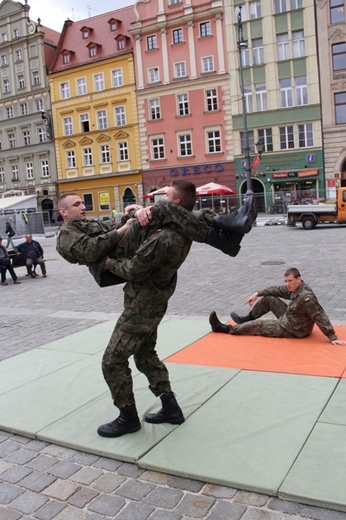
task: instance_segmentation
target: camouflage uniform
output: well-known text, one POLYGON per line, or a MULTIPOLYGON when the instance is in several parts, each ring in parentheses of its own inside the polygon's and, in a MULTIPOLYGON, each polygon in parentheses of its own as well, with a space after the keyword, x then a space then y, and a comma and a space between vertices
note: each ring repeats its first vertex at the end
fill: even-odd
POLYGON ((114 404, 119 408, 123 408, 134 403, 133 384, 128 360, 133 354, 136 367, 148 378, 150 390, 157 396, 171 391, 168 369, 159 358, 155 349, 157 338, 157 328, 166 312, 168 301, 174 292, 177 280, 177 271, 185 259, 190 249, 191 241, 169 229, 165 228, 151 235, 140 247, 132 258, 116 259, 110 261, 108 267, 111 271, 128 280, 124 288, 124 310, 117 323, 103 357, 102 368, 104 377, 110 389, 114 404))
POLYGON ((251 313, 255 320, 231 327, 230 334, 243 335, 257 335, 273 337, 301 338, 309 336, 313 329, 315 323, 326 336, 332 341, 337 340, 334 328, 311 288, 303 282, 294 293, 289 291, 286 286, 273 286, 263 290, 258 291, 258 295, 264 297, 251 309, 251 313), (270 311, 279 319, 275 320, 270 319, 263 320, 257 319, 270 311), (288 305, 279 298, 290 300, 288 305))
POLYGON ((124 282, 124 280, 108 272, 102 272, 105 256, 113 258, 132 256, 145 239, 160 227, 167 226, 191 241, 206 242, 209 226, 215 216, 212 211, 206 210, 191 212, 170 201, 160 201, 153 206, 152 219, 149 225, 143 227, 136 221, 129 228, 123 237, 119 237, 116 226, 112 222, 90 221, 74 221, 66 223, 59 232, 57 239, 57 250, 62 257, 71 263, 77 263, 81 265, 87 265, 96 282, 101 286, 124 282))

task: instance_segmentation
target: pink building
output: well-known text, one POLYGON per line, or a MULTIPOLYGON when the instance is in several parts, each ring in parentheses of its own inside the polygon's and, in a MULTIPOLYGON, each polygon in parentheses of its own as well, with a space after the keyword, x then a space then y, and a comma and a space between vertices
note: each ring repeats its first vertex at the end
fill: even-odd
POLYGON ((134 7, 136 19, 130 31, 134 39, 134 47, 139 123, 144 193, 168 184, 175 178, 185 178, 199 186, 208 182, 217 182, 235 189, 233 147, 231 139, 232 121, 230 108, 230 80, 227 72, 222 0, 138 0, 134 7))

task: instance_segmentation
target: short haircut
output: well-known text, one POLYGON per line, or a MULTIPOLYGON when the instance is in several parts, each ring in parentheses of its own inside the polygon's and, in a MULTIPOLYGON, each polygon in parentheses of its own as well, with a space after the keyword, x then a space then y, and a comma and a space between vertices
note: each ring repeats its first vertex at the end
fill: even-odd
POLYGON ((294 268, 288 268, 284 274, 285 277, 287 277, 291 275, 295 278, 301 277, 301 275, 298 269, 294 268))
POLYGON ((60 207, 64 206, 64 202, 67 197, 72 196, 79 196, 75 193, 72 192, 64 194, 63 195, 59 197, 58 204, 59 209, 60 207))
POLYGON ((170 185, 174 188, 175 194, 175 198, 180 199, 180 205, 186 209, 192 211, 195 205, 196 201, 196 186, 192 182, 183 180, 174 180, 170 185))

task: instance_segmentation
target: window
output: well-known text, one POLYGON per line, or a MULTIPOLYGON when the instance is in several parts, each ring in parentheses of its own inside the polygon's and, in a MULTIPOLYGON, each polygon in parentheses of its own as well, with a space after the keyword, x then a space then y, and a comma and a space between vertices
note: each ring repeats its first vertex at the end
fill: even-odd
POLYGON ((267 99, 266 84, 264 83, 257 83, 259 84, 255 84, 256 98, 256 105, 257 111, 266 111, 267 109, 267 99))
POLYGON ((173 43, 174 44, 182 43, 183 41, 183 30, 184 29, 180 28, 172 31, 172 35, 173 43))
POLYGON ((65 117, 67 118, 63 118, 64 131, 64 135, 67 136, 73 135, 73 128, 72 117, 65 117))
POLYGON ((19 38, 19 29, 17 28, 13 30, 13 37, 15 38, 19 38))
POLYGON ((301 105, 307 105, 308 103, 308 96, 307 91, 306 76, 300 76, 295 78, 296 100, 296 105, 300 106, 301 105))
POLYGON ((27 104, 25 103, 21 103, 23 104, 20 104, 21 115, 26 115, 28 112, 27 104))
POLYGON ((29 180, 33 180, 34 178, 34 176, 33 163, 31 162, 27 163, 26 164, 26 179, 29 180))
POLYGON ((112 75, 113 87, 119 87, 123 85, 123 78, 122 69, 120 68, 112 71, 112 75))
POLYGON ((213 56, 209 56, 207 57, 203 57, 202 60, 202 72, 205 73, 214 71, 214 65, 213 56))
POLYGON ((30 138, 30 134, 29 130, 24 130, 22 136, 23 134, 23 142, 24 146, 29 146, 30 144, 31 139, 30 138))
POLYGON ((9 106, 11 107, 7 107, 6 110, 7 118, 9 119, 14 117, 13 108, 14 107, 9 106))
POLYGON ((208 21, 200 24, 200 36, 201 38, 209 36, 211 36, 211 25, 210 21, 208 21))
POLYGON ((29 57, 32 58, 37 57, 38 55, 37 50, 37 46, 35 43, 34 45, 30 45, 29 50, 29 57))
POLYGON ((160 102, 159 98, 154 98, 156 99, 149 100, 149 116, 150 120, 156 120, 161 118, 160 107, 160 102))
POLYGON ((12 176, 12 181, 18 181, 19 179, 19 174, 18 165, 16 164, 11 166, 12 176))
POLYGON ((0 182, 3 183, 5 182, 4 168, 2 165, 0 168, 0 182))
POLYGON ((333 71, 341 70, 346 69, 346 42, 342 42, 342 43, 332 45, 332 53, 333 67, 333 71))
POLYGON ((107 111, 105 110, 101 110, 97 112, 98 129, 101 130, 108 128, 107 115, 107 111))
POLYGON ((169 0, 169 5, 173 5, 178 4, 182 1, 180 0, 169 0))
POLYGON ((177 96, 178 114, 180 116, 184 116, 189 114, 189 104, 188 97, 187 93, 185 93, 177 96))
POLYGON ((271 127, 266 129, 259 129, 258 132, 258 139, 262 141, 264 145, 264 151, 267 152, 273 151, 273 144, 272 131, 271 127))
POLYGON ((282 34, 278 34, 277 37, 277 47, 278 61, 287 60, 290 58, 290 50, 288 37, 288 33, 284 33, 282 34))
POLYGON ((264 64, 264 54, 263 39, 259 38, 257 39, 252 40, 253 54, 253 64, 255 65, 259 65, 264 64))
POLYGON ((159 76, 159 68, 157 67, 153 67, 155 68, 149 68, 148 71, 148 77, 149 83, 153 83, 158 82, 160 81, 159 76))
POLYGON ((68 150, 66 153, 66 158, 67 168, 74 168, 76 167, 75 152, 74 150, 68 150))
POLYGON ((152 50, 157 49, 157 42, 156 35, 149 35, 151 36, 147 36, 147 50, 152 50))
POLYGON ((189 134, 182 134, 178 135, 178 144, 179 154, 181 157, 190 156, 192 155, 192 148, 191 135, 189 134))
POLYGON ((1 38, 2 38, 2 42, 4 42, 8 40, 7 33, 2 33, 1 38))
POLYGON ((213 130, 211 131, 207 131, 207 147, 208 153, 214 153, 221 152, 221 138, 220 131, 218 130, 213 130))
POLYGON ((70 53, 67 53, 63 54, 63 63, 66 64, 70 63, 70 53))
POLYGON ((7 54, 3 54, 2 56, 1 54, 1 65, 7 65, 8 63, 8 59, 7 54))
POLYGON ((84 148, 83 150, 84 166, 90 166, 93 164, 92 151, 91 147, 86 147, 88 148, 84 148))
POLYGON ((211 90, 206 90, 206 107, 207 111, 213 111, 218 110, 218 105, 217 90, 215 89, 209 89, 211 90))
POLYGON ((313 131, 312 124, 310 123, 308 124, 299 124, 298 126, 298 130, 299 148, 304 148, 313 146, 313 131))
POLYGON ((241 58, 242 66, 245 67, 249 67, 250 65, 250 49, 241 48, 241 58))
POLYGON ((21 89, 25 88, 25 86, 24 75, 19 75, 18 78, 18 88, 21 89))
POLYGON ((61 98, 62 99, 66 99, 70 97, 70 89, 69 84, 68 82, 64 82, 60 84, 61 98))
POLYGON ((39 127, 38 130, 38 141, 41 143, 46 142, 46 131, 45 127, 39 127))
POLYGON ((99 91, 104 90, 104 78, 103 73, 99 74, 96 74, 94 77, 94 79, 95 91, 99 91))
POLYGON ((280 80, 280 90, 281 104, 281 108, 284 108, 293 106, 291 79, 289 78, 285 79, 280 80))
POLYGON ((186 75, 186 67, 185 62, 177 62, 179 63, 175 63, 174 68, 175 72, 174 77, 177 78, 185 77, 186 75))
POLYGON ((119 142, 118 145, 119 160, 122 161, 128 161, 129 159, 128 147, 128 143, 126 142, 119 142))
POLYGON ((293 126, 288 126, 286 127, 281 127, 279 128, 280 138, 280 148, 281 150, 294 148, 294 137, 293 126))
POLYGON ((165 159, 164 143, 163 139, 164 138, 161 137, 157 138, 151 138, 151 144, 152 158, 153 160, 160 159, 165 159))
POLYGON ((83 32, 83 39, 85 39, 89 38, 89 31, 88 29, 84 29, 83 32))
POLYGON ((293 52, 293 57, 296 58, 304 57, 305 55, 305 48, 304 31, 302 30, 297 30, 299 31, 294 31, 292 32, 293 52))
POLYGON ((93 199, 93 195, 91 194, 83 194, 83 198, 84 204, 86 208, 86 211, 92 211, 94 210, 93 199))
POLYGON ((117 29, 117 23, 114 21, 113 20, 110 24, 110 30, 112 31, 116 31, 117 29))
POLYGON ((80 117, 81 127, 81 131, 82 133, 89 132, 90 130, 89 114, 81 114, 80 117))
POLYGON ((15 148, 16 144, 15 134, 13 133, 9 133, 8 135, 9 147, 11 148, 15 148))
POLYGON ((250 11, 250 19, 256 19, 261 17, 261 2, 260 0, 256 0, 252 2, 251 1, 249 5, 250 11))
POLYGON ((96 46, 93 46, 89 47, 89 56, 91 57, 95 57, 97 54, 97 48, 96 46))
POLYGON ((344 0, 330 0, 330 16, 331 24, 338 23, 342 23, 345 21, 344 0))
POLYGON ((299 9, 303 7, 303 0, 291 0, 291 10, 294 10, 299 9))
POLYGON ((287 11, 287 9, 286 0, 274 0, 275 10, 275 14, 277 14, 282 13, 287 11))
POLYGON ((43 178, 46 178, 50 176, 49 169, 49 165, 48 160, 42 160, 41 163, 41 173, 43 178))
POLYGON ((32 75, 33 83, 33 85, 38 85, 40 84, 40 80, 39 73, 38 71, 34 71, 32 75))
POLYGON ((9 93, 10 91, 10 83, 8 79, 4 79, 3 82, 3 92, 5 93, 9 93))
POLYGON ((39 112, 43 110, 43 104, 42 99, 37 99, 35 102, 36 107, 36 111, 39 112))
POLYGON ((120 39, 118 41, 118 50, 122 50, 125 49, 126 43, 124 38, 120 39))
POLYGON ((77 79, 77 94, 79 95, 83 95, 87 94, 87 87, 86 78, 81 78, 77 79))
POLYGON ((110 163, 110 151, 108 143, 107 145, 102 145, 101 148, 101 163, 104 164, 110 163))
POLYGON ((244 85, 244 93, 246 108, 247 113, 252 113, 253 111, 253 102, 252 89, 251 85, 244 85))
POLYGON ((123 106, 119 107, 118 106, 115 110, 116 118, 116 122, 117 126, 122 126, 126 125, 126 118, 125 107, 123 106))
POLYGON ((334 95, 335 109, 335 114, 336 124, 345 124, 346 122, 346 92, 341 92, 343 93, 338 93, 334 95))

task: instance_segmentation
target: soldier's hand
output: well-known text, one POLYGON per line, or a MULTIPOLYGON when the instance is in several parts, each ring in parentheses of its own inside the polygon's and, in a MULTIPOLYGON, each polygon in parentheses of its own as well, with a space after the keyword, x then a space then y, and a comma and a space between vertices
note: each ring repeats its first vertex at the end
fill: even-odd
POLYGON ((254 294, 250 296, 246 302, 247 305, 248 303, 251 307, 255 301, 256 300, 258 296, 258 292, 255 292, 254 294))
POLYGON ((152 207, 151 205, 144 208, 139 209, 135 212, 135 216, 138 220, 141 225, 141 226, 145 226, 149 223, 152 218, 152 211, 153 205, 152 207))
POLYGON ((331 342, 333 345, 346 345, 346 341, 342 340, 335 340, 331 342))
POLYGON ((142 206, 137 204, 133 204, 126 206, 124 214, 127 215, 133 210, 138 210, 142 208, 142 206))
POLYGON ((117 231, 120 236, 123 236, 127 230, 132 224, 137 219, 133 218, 129 218, 124 225, 120 227, 117 231))
POLYGON ((111 259, 107 256, 104 261, 104 263, 102 269, 103 272, 107 270, 107 267, 110 260, 111 259))

